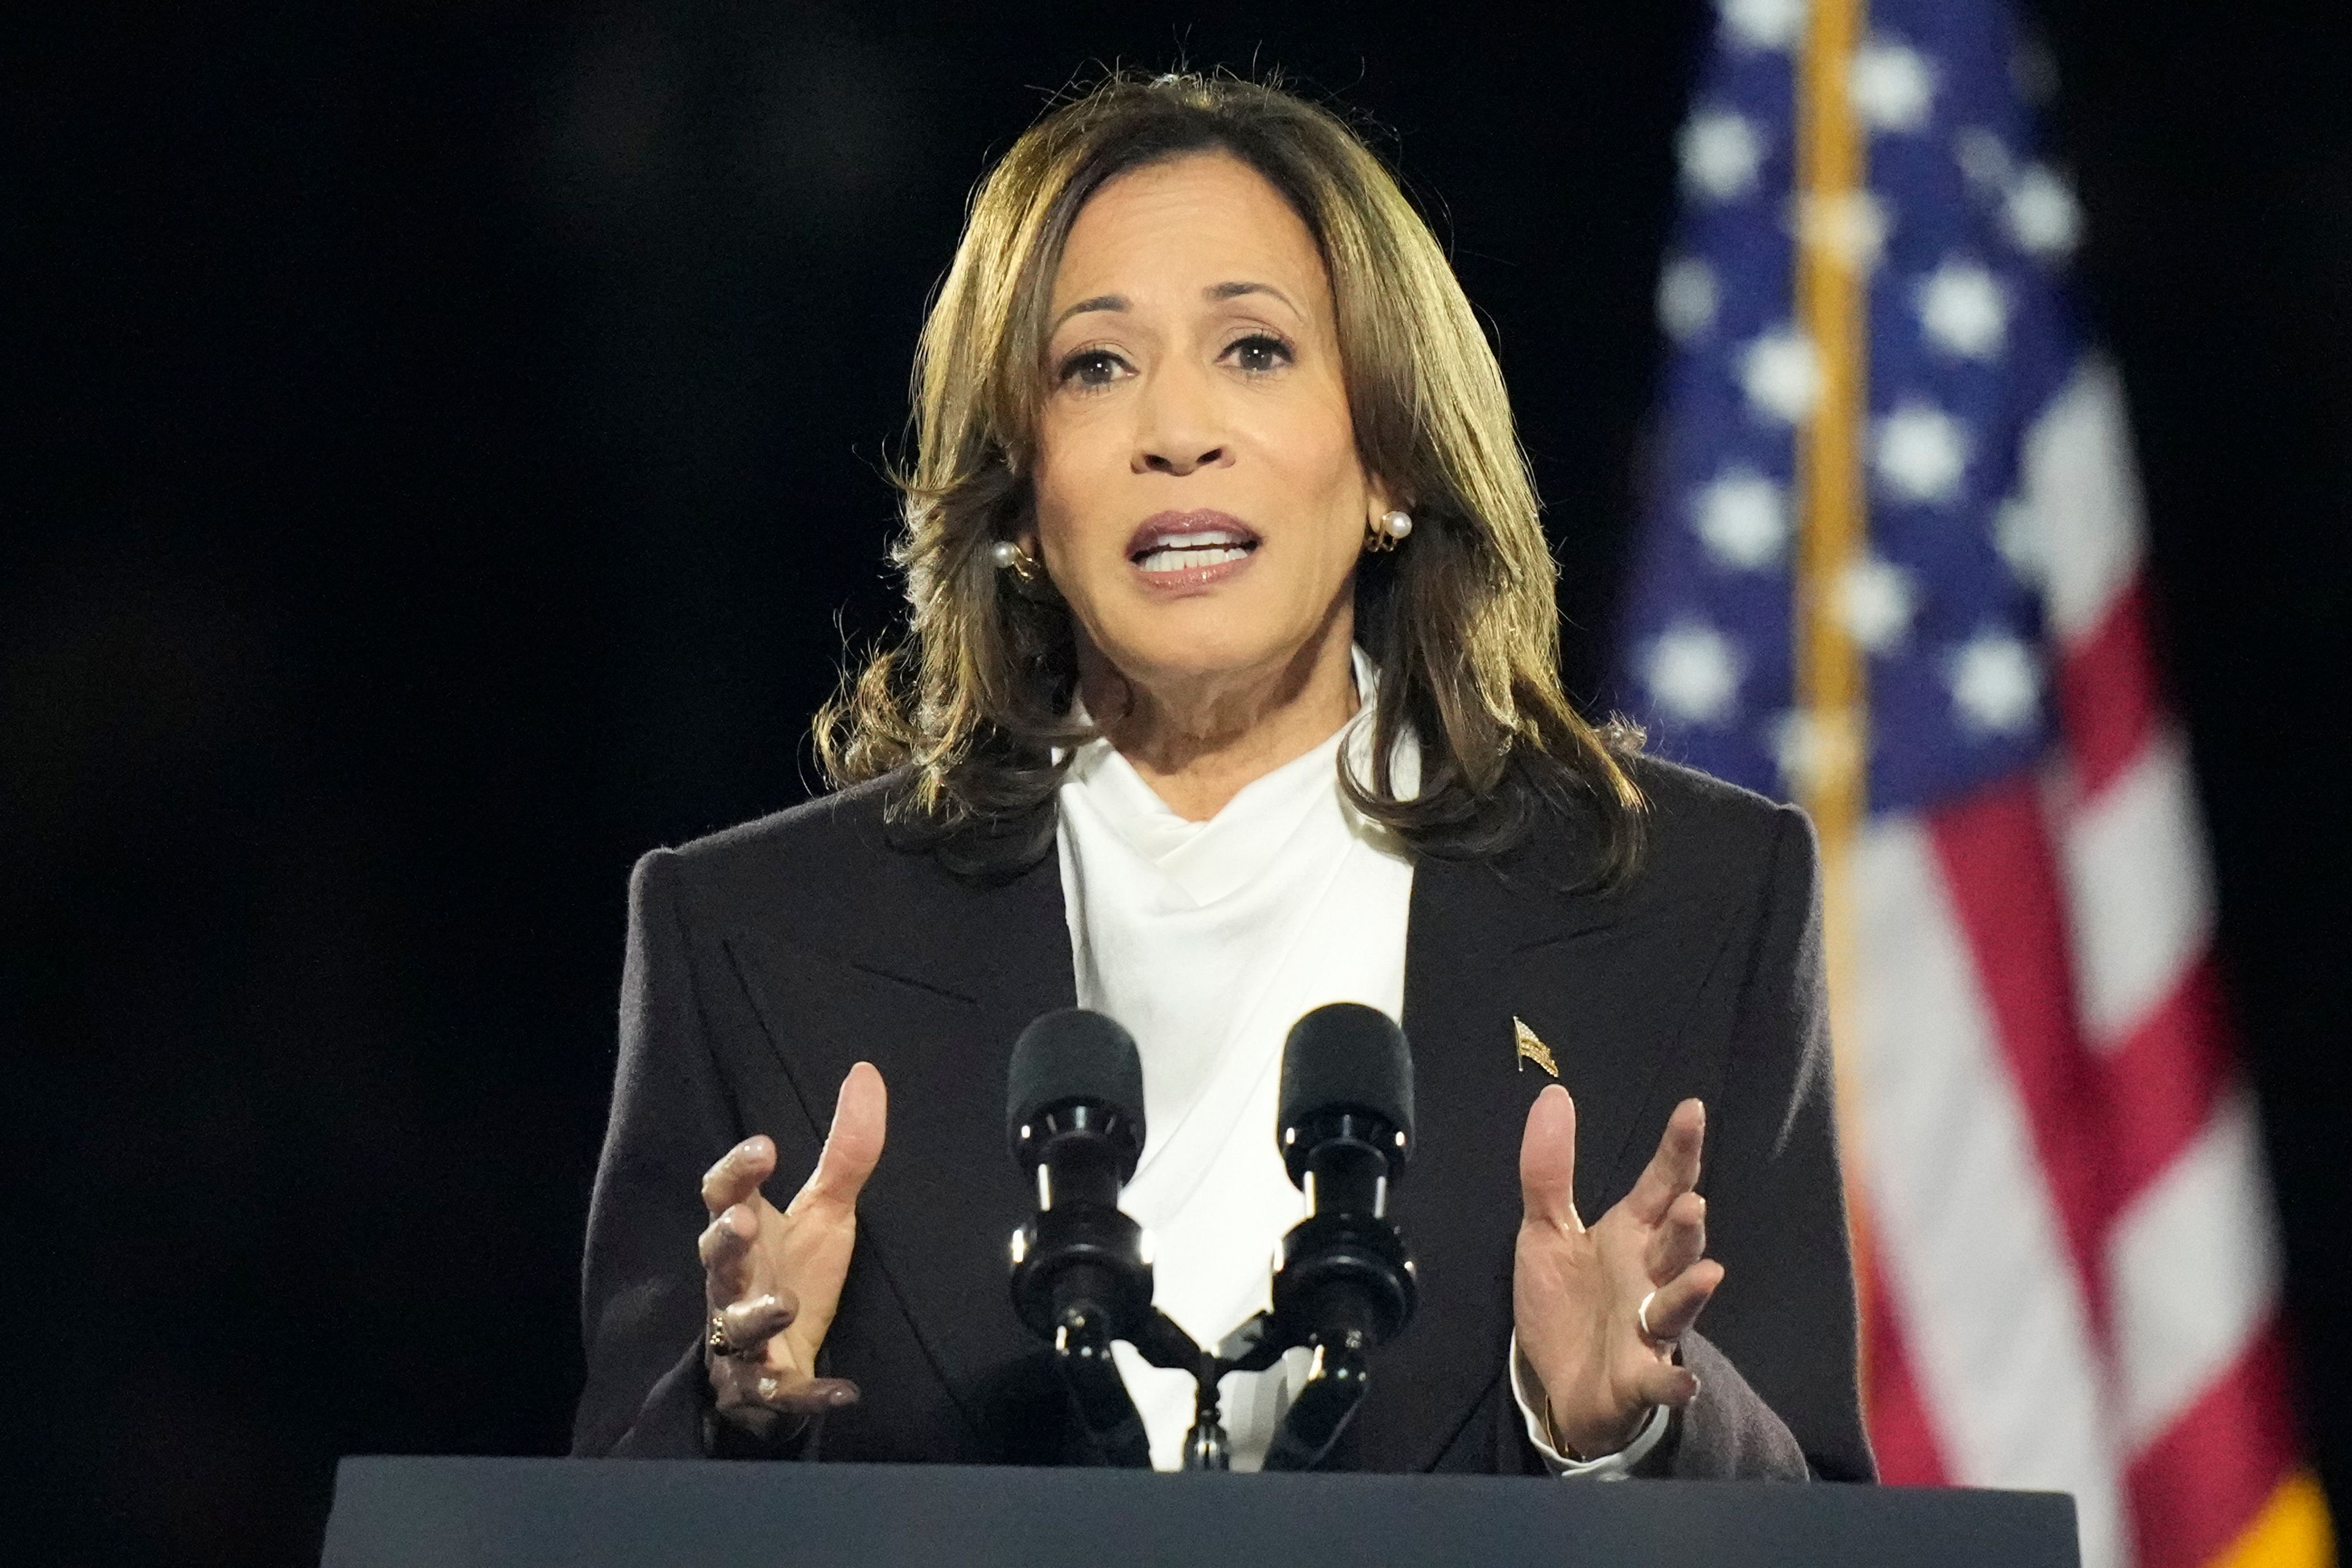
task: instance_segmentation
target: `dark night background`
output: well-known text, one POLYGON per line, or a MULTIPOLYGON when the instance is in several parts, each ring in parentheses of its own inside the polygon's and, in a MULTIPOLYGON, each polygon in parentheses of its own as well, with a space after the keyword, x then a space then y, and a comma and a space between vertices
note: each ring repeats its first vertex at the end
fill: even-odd
MULTIPOLYGON (((913 332, 982 165, 1089 61, 1278 66, 1377 118, 1497 335, 1565 573, 1573 691, 1605 699, 1599 668, 1658 352, 1649 303, 1673 198, 1672 139, 1708 16, 1702 5, 1353 8, 421 4, 64 9, 0 47, 9 433, 0 488, 0 1033, 5 1050, 9 1462, 42 1511, 10 1530, 71 1529, 43 1560, 293 1563, 313 1560, 335 1455, 350 1451, 559 1452, 579 1373, 576 1257, 608 1088, 626 869, 640 851, 793 803, 815 786, 804 725, 852 641, 887 629, 896 601, 880 563, 913 332)), ((2161 601, 2216 838, 2227 954, 2269 1118, 2313 1415, 2339 1515, 2352 1500, 2352 1330, 2345 1187, 2344 539, 2352 492, 2352 101, 2344 40, 2253 9, 2100 3, 2043 9, 2063 82, 2056 138, 2086 201, 2090 310, 2126 370, 2148 482, 2161 601)))

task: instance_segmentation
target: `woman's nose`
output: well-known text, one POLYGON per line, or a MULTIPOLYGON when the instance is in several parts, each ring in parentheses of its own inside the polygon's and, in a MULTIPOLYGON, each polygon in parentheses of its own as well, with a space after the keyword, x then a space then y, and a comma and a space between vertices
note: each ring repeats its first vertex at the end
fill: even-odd
POLYGON ((1143 471, 1156 471, 1181 477, 1202 467, 1213 466, 1223 460, 1224 454, 1222 447, 1212 447, 1187 456, 1181 447, 1167 451, 1147 449, 1142 453, 1139 467, 1143 471))
POLYGON ((1131 466, 1136 472, 1160 472, 1178 477, 1226 461, 1227 447, 1221 429, 1213 391, 1190 375, 1162 374, 1152 377, 1141 403, 1137 446, 1131 466))

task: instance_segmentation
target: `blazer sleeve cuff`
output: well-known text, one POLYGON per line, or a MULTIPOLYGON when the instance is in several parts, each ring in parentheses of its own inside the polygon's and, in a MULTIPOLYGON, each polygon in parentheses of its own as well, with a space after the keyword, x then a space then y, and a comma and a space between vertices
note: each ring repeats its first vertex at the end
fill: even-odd
POLYGON ((1667 1406, 1654 1406, 1632 1441, 1621 1451, 1589 1460, 1578 1460, 1562 1454, 1549 1442, 1541 1406, 1530 1397, 1515 1332, 1510 1341, 1508 1362, 1510 1385, 1530 1443, 1548 1468, 1557 1478, 1598 1480, 1622 1480, 1633 1477, 1638 1465, 1659 1445, 1670 1425, 1671 1412, 1667 1406))

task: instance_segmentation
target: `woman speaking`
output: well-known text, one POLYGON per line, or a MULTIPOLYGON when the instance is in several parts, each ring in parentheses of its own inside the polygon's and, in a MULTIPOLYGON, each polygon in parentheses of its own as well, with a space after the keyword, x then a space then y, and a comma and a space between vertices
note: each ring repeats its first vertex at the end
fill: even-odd
MULTIPOLYGON (((1184 76, 1111 80, 1035 124, 986 178, 921 340, 902 542, 911 638, 872 662, 817 726, 836 794, 640 862, 633 881, 617 1081, 587 1237, 580 1453, 1061 1464, 1086 1453, 1048 1356, 1013 1314, 1003 1239, 1034 1200, 1003 1146, 1002 1100, 1011 1042, 1035 1015, 1076 1004, 1109 1014, 1139 1042, 1150 1140, 1123 1204, 1154 1236, 1158 1305, 1211 1344, 1265 1305, 1274 1245, 1305 1213, 1272 1138, 1284 1035, 1311 1007, 1352 1000, 1402 1020, 1416 1058, 1418 1152, 1394 1210, 1418 1262, 1420 1314, 1381 1356, 1339 1458, 1363 1469, 1857 1479, 1873 1474, 1858 1410, 1853 1297, 1836 1153, 1811 833, 1796 812, 1634 753, 1637 738, 1582 721, 1559 684, 1555 580, 1496 363, 1438 246, 1378 161, 1333 115, 1269 86, 1184 76)), ((1261 1456, 1302 1369, 1288 1362, 1225 1384, 1236 1468, 1261 1456)), ((1157 1465, 1173 1466, 1192 1408, 1187 1378, 1124 1356, 1157 1465)))

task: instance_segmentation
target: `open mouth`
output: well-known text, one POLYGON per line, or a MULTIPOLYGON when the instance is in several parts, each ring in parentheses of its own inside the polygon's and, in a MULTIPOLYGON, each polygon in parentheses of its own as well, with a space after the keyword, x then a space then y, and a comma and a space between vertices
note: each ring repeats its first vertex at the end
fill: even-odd
POLYGON ((1218 531, 1172 536, 1130 556, 1131 560, 1148 573, 1174 573, 1246 558, 1257 546, 1257 541, 1238 539, 1218 531))
POLYGON ((1147 521, 1129 541, 1129 560, 1145 573, 1156 576, 1173 576, 1244 561, 1262 542, 1254 530, 1229 516, 1213 511, 1181 514, 1164 513, 1147 521))

